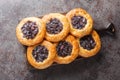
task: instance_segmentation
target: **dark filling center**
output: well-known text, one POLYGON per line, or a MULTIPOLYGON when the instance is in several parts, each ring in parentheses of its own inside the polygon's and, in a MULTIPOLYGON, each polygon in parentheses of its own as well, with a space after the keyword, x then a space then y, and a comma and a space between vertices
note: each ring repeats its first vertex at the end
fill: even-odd
POLYGON ((69 42, 65 41, 60 41, 57 46, 56 48, 57 50, 57 54, 60 56, 65 57, 69 55, 71 55, 72 50, 72 46, 69 42))
POLYGON ((21 28, 22 32, 24 36, 22 36, 28 39, 33 39, 36 35, 38 32, 38 27, 36 23, 37 22, 27 21, 21 28))
POLYGON ((96 44, 92 36, 93 35, 89 35, 82 37, 80 40, 80 45, 85 49, 90 50, 94 48, 96 44))
POLYGON ((43 62, 48 56, 48 51, 46 47, 41 45, 39 45, 35 47, 32 53, 33 56, 37 62, 43 62))
POLYGON ((77 29, 81 29, 84 28, 87 22, 86 18, 85 18, 82 16, 75 16, 77 15, 73 16, 71 19, 71 22, 73 26, 73 28, 77 29))
POLYGON ((57 34, 62 31, 63 27, 63 25, 58 19, 54 18, 55 19, 49 19, 51 20, 47 23, 46 24, 46 29, 48 33, 53 34, 57 34))

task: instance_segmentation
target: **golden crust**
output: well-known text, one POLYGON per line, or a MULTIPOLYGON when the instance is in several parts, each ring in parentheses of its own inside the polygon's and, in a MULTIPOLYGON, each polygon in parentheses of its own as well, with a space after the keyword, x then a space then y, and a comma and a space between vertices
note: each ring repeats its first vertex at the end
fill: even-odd
MULTIPOLYGON (((96 31, 94 29, 91 34, 92 34, 93 39, 94 39, 96 44, 94 48, 94 49, 89 50, 85 49, 84 48, 80 46, 80 43, 79 45, 80 49, 79 54, 81 57, 87 57, 85 58, 90 57, 96 55, 99 51, 101 47, 101 43, 100 38, 96 31)), ((79 42, 79 39, 78 40, 79 42)))
POLYGON ((42 45, 45 46, 48 50, 49 51, 47 59, 46 59, 42 62, 36 62, 36 61, 32 54, 33 49, 37 46, 37 45, 29 47, 28 46, 27 53, 27 58, 29 63, 34 67, 38 69, 44 69, 48 67, 52 64, 54 60, 53 60, 55 56, 56 53, 55 48, 53 44, 47 41, 44 41, 40 44, 38 45, 42 45))
POLYGON ((92 17, 83 9, 79 8, 75 8, 77 9, 74 9, 70 11, 66 14, 66 18, 67 17, 70 24, 70 33, 77 37, 82 37, 91 33, 92 29, 93 23, 92 17), (77 29, 73 28, 72 24, 71 23, 71 18, 75 15, 80 15, 86 18, 87 19, 87 23, 84 28, 80 29, 77 29))
POLYGON ((16 29, 16 35, 19 41, 24 45, 29 46, 34 45, 40 43, 43 39, 45 35, 45 33, 46 31, 44 22, 40 19, 36 17, 28 17, 30 18, 25 18, 22 20, 20 22, 17 26, 16 29), (27 21, 31 21, 36 22, 36 23, 38 26, 39 31, 38 32, 36 36, 34 37, 36 38, 30 39, 23 38, 23 34, 21 30, 21 28, 27 21))
MULTIPOLYGON (((59 64, 68 64, 72 62, 74 60, 75 60, 78 55, 79 50, 79 46, 77 41, 72 35, 68 35, 65 39, 65 41, 70 42, 72 46, 73 46, 72 51, 70 56, 63 57, 59 56, 56 54, 55 61, 56 62, 59 64)), ((56 43, 55 45, 55 49, 56 47, 58 43, 56 43)), ((56 53, 57 53, 57 52, 56 51, 56 53)))
POLYGON ((44 16, 42 19, 45 23, 45 26, 47 22, 52 18, 57 18, 59 20, 61 20, 59 21, 63 24, 63 28, 61 32, 57 34, 49 34, 47 31, 46 34, 45 38, 49 41, 53 42, 57 42, 61 40, 66 37, 69 32, 69 24, 67 19, 66 16, 63 15, 59 13, 51 13, 49 14, 44 16))

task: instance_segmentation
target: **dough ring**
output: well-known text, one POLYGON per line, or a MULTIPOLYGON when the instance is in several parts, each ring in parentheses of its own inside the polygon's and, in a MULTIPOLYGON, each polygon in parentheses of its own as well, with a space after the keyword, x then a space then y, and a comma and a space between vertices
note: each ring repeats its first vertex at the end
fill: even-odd
POLYGON ((69 32, 69 24, 67 19, 66 16, 63 15, 59 13, 51 13, 49 14, 44 16, 42 19, 45 23, 46 30, 46 34, 45 38, 49 41, 53 42, 57 42, 61 40, 66 37, 69 32))
POLYGON ((79 50, 79 46, 77 41, 74 36, 70 35, 68 35, 65 39, 55 44, 56 52, 55 62, 57 62, 59 64, 68 64, 72 62, 74 60, 75 60, 78 55, 79 50))
POLYGON ((66 14, 66 18, 67 17, 70 24, 70 33, 75 36, 78 37, 82 37, 91 33, 93 25, 93 21, 91 16, 84 10, 80 8, 75 8, 77 9, 74 9, 70 11, 66 14))
POLYGON ((29 63, 34 67, 38 69, 44 69, 48 67, 53 63, 54 59, 56 53, 55 48, 53 44, 47 41, 43 41, 43 42, 39 44, 34 46, 28 47, 27 52, 27 58, 29 63))
POLYGON ((94 29, 91 34, 78 39, 80 51, 79 50, 79 55, 82 57, 90 57, 96 55, 99 51, 101 47, 101 43, 100 38, 96 31, 94 29))
POLYGON ((22 20, 20 22, 17 26, 16 29, 16 35, 18 39, 20 42, 21 43, 24 45, 29 46, 30 46, 40 43, 43 39, 45 35, 45 33, 46 31, 44 22, 40 19, 36 17, 28 17, 30 18, 25 18, 22 20))

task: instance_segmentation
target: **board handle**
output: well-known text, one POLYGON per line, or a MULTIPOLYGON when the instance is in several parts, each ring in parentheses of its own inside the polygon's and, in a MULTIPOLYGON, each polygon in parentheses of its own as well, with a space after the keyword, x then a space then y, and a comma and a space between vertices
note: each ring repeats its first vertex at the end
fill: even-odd
POLYGON ((99 29, 95 29, 101 37, 105 35, 109 35, 114 37, 116 32, 115 27, 113 23, 110 23, 106 26, 108 27, 103 28, 98 30, 99 29))

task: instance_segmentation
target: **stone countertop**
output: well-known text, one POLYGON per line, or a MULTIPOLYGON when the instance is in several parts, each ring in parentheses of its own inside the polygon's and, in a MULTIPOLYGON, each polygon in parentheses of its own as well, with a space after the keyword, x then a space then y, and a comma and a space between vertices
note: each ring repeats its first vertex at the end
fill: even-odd
POLYGON ((3 80, 54 80, 119 80, 120 78, 120 31, 119 33, 120 27, 120 0, 30 0, 0 0, 0 79, 3 80), (72 9, 79 7, 80 7, 85 9, 92 17, 94 21, 94 29, 98 29, 106 27, 109 22, 115 23, 114 24, 116 28, 116 37, 112 37, 107 35, 102 37, 101 36, 102 46, 101 51, 95 56, 91 58, 85 59, 66 65, 53 66, 47 69, 43 70, 37 70, 31 67, 28 63, 26 59, 26 48, 19 43, 16 38, 15 31, 16 26, 20 20, 26 17, 35 16, 45 15, 45 14, 54 12, 58 12, 62 13, 67 12, 72 9))

